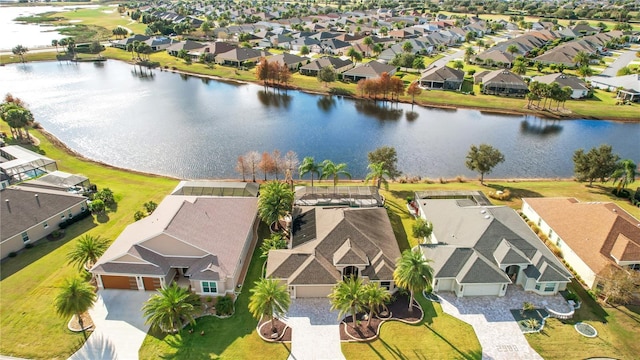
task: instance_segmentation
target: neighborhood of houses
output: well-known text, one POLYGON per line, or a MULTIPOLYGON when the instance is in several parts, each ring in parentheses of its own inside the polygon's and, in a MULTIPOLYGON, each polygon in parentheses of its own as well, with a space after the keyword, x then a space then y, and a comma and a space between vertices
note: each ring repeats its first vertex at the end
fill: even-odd
MULTIPOLYGON (((171 55, 195 61, 216 63, 222 65, 245 68, 251 67, 264 58, 269 62, 276 62, 304 75, 316 76, 320 69, 330 66, 341 80, 354 82, 380 77, 384 71, 392 76, 399 67, 395 60, 407 54, 417 57, 438 55, 451 48, 474 50, 464 55, 464 60, 488 70, 473 73, 473 83, 480 84, 482 93, 493 95, 523 97, 529 92, 529 83, 535 81, 546 84, 556 83, 571 90, 571 100, 588 97, 592 87, 618 92, 618 97, 624 101, 640 101, 640 77, 636 74, 620 76, 585 76, 581 78, 563 73, 564 69, 575 69, 582 66, 575 55, 586 54, 590 65, 597 65, 605 55, 611 55, 611 49, 622 49, 639 40, 638 32, 608 31, 581 22, 565 28, 548 21, 535 22, 527 31, 521 31, 516 23, 503 20, 494 21, 471 17, 459 19, 415 11, 385 9, 342 12, 313 8, 308 11, 313 15, 291 18, 281 18, 286 9, 273 6, 261 12, 247 8, 243 13, 220 4, 220 8, 206 6, 189 9, 193 16, 184 16, 148 5, 131 10, 150 18, 177 24, 187 24, 193 29, 199 29, 204 21, 196 17, 224 17, 237 24, 208 29, 205 37, 195 38, 183 35, 181 40, 174 36, 136 35, 112 42, 113 47, 131 51, 131 44, 138 42, 149 44, 151 51, 166 51, 171 55), (552 74, 530 78, 516 73, 512 68, 516 62, 524 60, 538 68, 550 67, 552 74), (370 60, 359 62, 355 53, 370 60), (269 53, 269 49, 278 49, 278 54, 269 53), (468 41, 477 40, 477 52, 475 46, 468 41), (246 18, 254 19, 254 23, 246 23, 246 18)), ((461 91, 466 73, 443 64, 424 68, 422 64, 408 71, 422 71, 418 84, 425 89, 461 91)))

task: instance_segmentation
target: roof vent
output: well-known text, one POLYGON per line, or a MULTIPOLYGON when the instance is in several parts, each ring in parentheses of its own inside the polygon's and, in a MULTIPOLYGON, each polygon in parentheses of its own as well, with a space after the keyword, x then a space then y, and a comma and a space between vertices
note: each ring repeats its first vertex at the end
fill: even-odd
POLYGON ((618 212, 617 211, 615 208, 611 210, 614 212, 618 212))
POLYGON ((484 218, 486 219, 490 219, 491 218, 490 215, 485 215, 484 218))
POLYGON ((485 214, 486 212, 485 208, 484 210, 483 208, 481 211, 481 214, 485 214))

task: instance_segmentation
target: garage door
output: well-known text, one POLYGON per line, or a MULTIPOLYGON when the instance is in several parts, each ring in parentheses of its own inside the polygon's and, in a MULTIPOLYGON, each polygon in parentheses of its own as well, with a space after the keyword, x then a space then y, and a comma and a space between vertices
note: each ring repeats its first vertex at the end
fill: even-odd
POLYGON ((145 290, 155 290, 161 288, 161 285, 160 278, 143 277, 143 281, 145 290))
POLYGON ((501 284, 480 284, 478 285, 464 285, 464 289, 463 296, 472 296, 493 295, 497 296, 500 294, 501 284))
POLYGON ((127 289, 138 290, 138 289, 135 277, 105 275, 101 275, 102 284, 105 289, 127 289))
POLYGON ((330 294, 332 290, 332 286, 297 286, 295 294, 297 298, 313 297, 318 298, 322 298, 326 297, 330 294))

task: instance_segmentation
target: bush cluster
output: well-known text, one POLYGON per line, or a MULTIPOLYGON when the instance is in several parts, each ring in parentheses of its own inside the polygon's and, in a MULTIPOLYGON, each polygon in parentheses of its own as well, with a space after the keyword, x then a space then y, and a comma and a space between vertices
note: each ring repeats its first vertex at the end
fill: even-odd
POLYGON ((511 196, 511 194, 509 190, 507 189, 505 189, 501 192, 489 192, 488 196, 493 199, 504 201, 506 201, 510 200, 511 196))
POLYGON ((58 225, 60 229, 64 229, 72 224, 90 216, 92 214, 88 211, 84 211, 79 214, 73 217, 70 217, 63 221, 58 224, 58 225))
POLYGON ((230 295, 226 295, 218 298, 216 304, 216 311, 217 315, 223 316, 230 315, 233 313, 234 302, 230 295))

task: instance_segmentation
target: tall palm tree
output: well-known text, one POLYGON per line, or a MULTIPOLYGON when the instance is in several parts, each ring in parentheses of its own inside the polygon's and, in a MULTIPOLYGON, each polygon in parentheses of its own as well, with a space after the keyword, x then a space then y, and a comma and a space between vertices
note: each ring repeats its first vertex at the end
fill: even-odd
POLYGON ((72 278, 66 279, 60 291, 54 300, 54 304, 56 311, 60 316, 67 317, 75 315, 77 318, 85 340, 87 339, 84 325, 81 314, 89 310, 93 305, 97 297, 93 287, 88 283, 76 277, 72 278))
POLYGON ((369 310, 369 314, 367 324, 368 327, 371 320, 378 312, 379 308, 385 305, 385 303, 389 301, 391 296, 389 292, 384 288, 380 287, 379 283, 371 282, 365 286, 363 291, 364 295, 364 301, 366 305, 369 310))
POLYGON ((68 263, 76 265, 80 269, 84 268, 88 270, 92 267, 108 248, 110 243, 110 240, 99 236, 85 235, 76 242, 74 247, 67 255, 68 263))
POLYGON ((300 176, 301 177, 308 173, 312 174, 311 175, 311 186, 313 187, 314 174, 319 177, 320 175, 320 164, 316 163, 313 157, 305 157, 302 162, 298 169, 300 176))
POLYGON ((51 45, 55 47, 56 48, 56 52, 58 52, 58 44, 59 44, 57 39, 53 39, 51 42, 51 45))
POLYGON ((377 188, 380 189, 382 184, 384 183, 386 189, 388 190, 389 186, 388 180, 384 177, 390 177, 389 171, 385 167, 385 162, 378 162, 376 163, 370 163, 367 168, 371 170, 370 171, 365 178, 365 182, 368 182, 370 180, 376 183, 377 188))
POLYGON ((269 225, 275 223, 278 230, 279 226, 278 220, 291 211, 294 199, 294 194, 287 184, 285 183, 274 180, 267 183, 261 187, 260 196, 258 202, 258 214, 261 219, 269 225))
POLYGON ((255 282, 255 286, 250 290, 251 294, 248 306, 250 312, 258 321, 262 315, 267 316, 271 322, 272 332, 276 332, 275 323, 275 317, 282 317, 287 311, 290 304, 290 296, 286 285, 276 279, 262 278, 255 282))
POLYGON ((187 289, 179 286, 174 282, 169 287, 158 289, 158 293, 149 298, 144 304, 142 309, 146 318, 146 323, 149 324, 154 328, 164 332, 175 333, 181 330, 186 323, 195 324, 195 314, 199 311, 200 305, 200 297, 187 289))
POLYGON ((13 49, 12 47, 12 52, 14 55, 18 55, 21 59, 21 62, 25 63, 24 54, 26 54, 29 50, 28 48, 22 45, 16 45, 13 49))
POLYGON ((614 184, 618 181, 617 193, 619 194, 620 190, 626 188, 627 185, 633 183, 637 175, 636 171, 637 167, 633 160, 629 159, 621 160, 618 167, 611 176, 614 184))
POLYGON ((578 66, 579 67, 588 66, 590 62, 590 55, 583 51, 578 51, 580 52, 577 52, 573 59, 573 60, 578 66))
POLYGON ((339 176, 343 175, 351 179, 351 174, 347 170, 347 164, 345 163, 336 164, 329 160, 324 160, 321 165, 322 165, 322 172, 321 179, 325 179, 329 177, 333 178, 334 189, 334 193, 336 192, 336 188, 338 181, 339 176))
POLYGON ((402 253, 401 257, 397 260, 397 264, 393 274, 394 282, 400 287, 410 291, 410 295, 409 310, 412 311, 412 306, 415 292, 420 292, 427 288, 431 282, 433 277, 433 270, 429 264, 428 260, 424 259, 421 252, 418 250, 411 250, 407 249, 402 253))
POLYGON ((332 305, 331 310, 339 310, 339 317, 341 318, 346 314, 350 312, 352 316, 353 325, 354 329, 356 325, 356 316, 358 312, 362 311, 365 303, 365 297, 363 284, 361 279, 351 276, 335 285, 329 297, 332 305))

